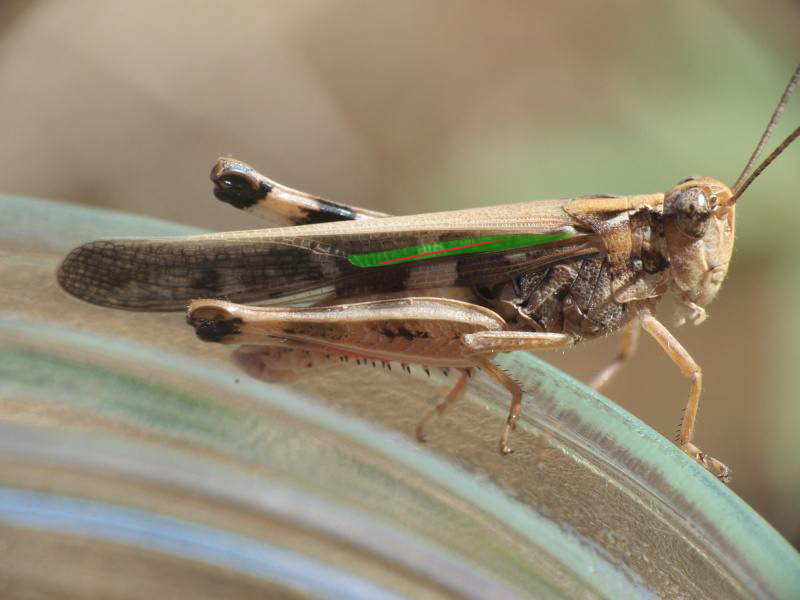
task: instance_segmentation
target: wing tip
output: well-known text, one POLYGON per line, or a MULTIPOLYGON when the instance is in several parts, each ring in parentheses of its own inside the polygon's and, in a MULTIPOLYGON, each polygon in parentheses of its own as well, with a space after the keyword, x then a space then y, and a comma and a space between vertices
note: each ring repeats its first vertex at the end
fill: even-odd
POLYGON ((55 277, 62 289, 74 297, 97 304, 102 304, 96 296, 95 289, 90 283, 92 279, 88 258, 93 255, 97 242, 88 242, 72 249, 59 266, 55 277))
POLYGON ((56 272, 56 279, 62 289, 71 296, 94 305, 110 308, 137 311, 168 311, 183 310, 189 302, 178 298, 170 302, 161 297, 155 298, 139 293, 132 293, 130 284, 134 281, 134 260, 119 256, 119 242, 112 240, 97 240, 82 244, 72 249, 62 261, 56 272))

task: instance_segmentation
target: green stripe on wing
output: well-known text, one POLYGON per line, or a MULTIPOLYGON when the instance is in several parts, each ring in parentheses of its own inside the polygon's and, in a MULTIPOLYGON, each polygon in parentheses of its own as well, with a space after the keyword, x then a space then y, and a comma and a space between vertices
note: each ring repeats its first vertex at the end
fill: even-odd
POLYGON ((551 234, 496 234, 496 235, 429 243, 416 246, 371 253, 347 255, 349 260, 354 266, 363 267, 388 266, 394 264, 437 257, 484 252, 492 252, 526 247, 564 239, 570 237, 570 233, 563 232, 551 234))

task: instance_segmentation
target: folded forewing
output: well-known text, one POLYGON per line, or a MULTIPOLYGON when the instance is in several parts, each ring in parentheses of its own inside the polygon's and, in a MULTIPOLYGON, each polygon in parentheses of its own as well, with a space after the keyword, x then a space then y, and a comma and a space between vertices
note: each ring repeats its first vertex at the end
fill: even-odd
POLYGON ((418 289, 471 287, 496 283, 531 269, 572 257, 603 251, 598 236, 575 227, 561 208, 566 201, 547 201, 516 205, 402 217, 158 239, 115 239, 90 242, 71 251, 58 271, 61 285, 75 296, 100 305, 137 310, 182 310, 194 298, 219 298, 242 302, 267 301, 304 293, 340 298, 418 289), (494 250, 491 244, 469 252, 451 250, 492 239, 517 240, 521 245, 494 250), (402 258, 364 267, 354 256, 378 255, 402 258), (543 236, 538 244, 530 237, 543 236))

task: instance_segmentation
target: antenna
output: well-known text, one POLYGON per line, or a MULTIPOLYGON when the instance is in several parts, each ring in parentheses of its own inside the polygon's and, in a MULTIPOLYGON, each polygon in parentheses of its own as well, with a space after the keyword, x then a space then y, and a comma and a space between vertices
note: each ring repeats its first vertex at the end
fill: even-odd
POLYGON ((766 167, 792 143, 800 134, 800 127, 796 128, 765 160, 753 170, 753 166, 760 156, 763 150, 780 118, 800 79, 800 65, 795 70, 776 108, 755 149, 743 170, 732 187, 733 195, 730 203, 734 203, 766 167))

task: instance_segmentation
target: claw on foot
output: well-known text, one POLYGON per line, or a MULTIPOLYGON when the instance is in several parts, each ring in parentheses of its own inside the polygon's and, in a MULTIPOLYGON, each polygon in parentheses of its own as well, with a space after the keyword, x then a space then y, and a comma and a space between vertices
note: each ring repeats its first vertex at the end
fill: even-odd
POLYGON ((514 451, 508 446, 508 439, 511 432, 515 430, 516 426, 516 418, 509 416, 498 446, 500 451, 501 455, 508 455, 514 451))
POLYGON ((504 456, 513 453, 513 449, 512 449, 507 445, 506 441, 501 439, 500 443, 499 444, 499 448, 500 454, 504 456))
POLYGON ((684 452, 699 464, 708 470, 724 483, 729 483, 732 471, 727 465, 703 452, 692 443, 687 443, 680 447, 684 452))

